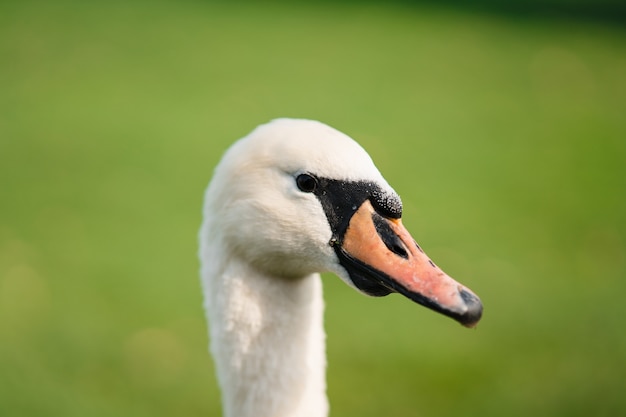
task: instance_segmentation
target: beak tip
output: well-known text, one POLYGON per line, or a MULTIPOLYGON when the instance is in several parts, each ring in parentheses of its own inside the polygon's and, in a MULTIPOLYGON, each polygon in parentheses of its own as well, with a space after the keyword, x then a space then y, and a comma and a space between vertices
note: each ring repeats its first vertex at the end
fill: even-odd
POLYGON ((466 327, 471 328, 475 327, 481 318, 483 311, 483 306, 481 301, 476 295, 464 288, 460 289, 460 295, 465 303, 467 310, 458 319, 461 324, 466 327))

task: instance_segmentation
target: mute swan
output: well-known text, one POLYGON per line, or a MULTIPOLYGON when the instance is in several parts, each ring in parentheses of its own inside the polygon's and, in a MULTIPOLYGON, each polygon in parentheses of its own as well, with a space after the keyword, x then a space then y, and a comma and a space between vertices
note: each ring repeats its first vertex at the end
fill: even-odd
POLYGON ((482 306, 479 297, 434 266, 401 223, 402 205, 400 199, 378 171, 368 154, 351 138, 321 122, 292 119, 278 119, 259 127, 231 147, 222 158, 206 191, 200 239, 201 277, 210 332, 210 349, 214 357, 225 417, 319 417, 328 415, 325 376, 325 334, 323 328, 323 304, 320 272, 331 271, 355 289, 372 296, 382 296, 397 292, 420 304, 452 318, 471 328, 481 318, 482 306))

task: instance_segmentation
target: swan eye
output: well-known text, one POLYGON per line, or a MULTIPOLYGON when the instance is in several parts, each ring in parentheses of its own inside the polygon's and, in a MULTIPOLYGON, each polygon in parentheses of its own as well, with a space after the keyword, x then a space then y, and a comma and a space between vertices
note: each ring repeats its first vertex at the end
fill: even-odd
POLYGON ((308 174, 301 174, 296 177, 296 183, 298 187, 301 191, 309 193, 313 192, 317 189, 318 183, 317 179, 313 176, 308 174))

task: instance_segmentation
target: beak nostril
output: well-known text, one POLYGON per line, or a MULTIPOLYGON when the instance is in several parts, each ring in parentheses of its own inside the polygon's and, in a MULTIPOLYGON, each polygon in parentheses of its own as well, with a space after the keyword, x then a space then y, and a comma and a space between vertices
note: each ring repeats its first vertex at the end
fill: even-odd
POLYGON ((372 219, 377 233, 387 248, 392 252, 400 257, 408 260, 409 258, 408 252, 402 241, 398 236, 391 228, 387 220, 375 212, 372 212, 372 219))
POLYGON ((406 250, 401 246, 397 244, 394 245, 390 245, 392 246, 388 248, 391 250, 391 251, 403 258, 408 259, 408 254, 406 250))

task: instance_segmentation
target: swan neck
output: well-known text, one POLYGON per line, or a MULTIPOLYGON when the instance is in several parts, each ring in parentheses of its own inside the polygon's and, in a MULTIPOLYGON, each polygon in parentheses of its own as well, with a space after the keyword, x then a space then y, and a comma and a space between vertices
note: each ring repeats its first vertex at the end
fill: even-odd
POLYGON ((328 413, 325 376, 326 363, 325 354, 325 334, 323 328, 323 304, 321 280, 318 274, 289 279, 270 276, 233 257, 215 256, 215 251, 209 251, 204 254, 202 273, 210 335, 210 348, 214 358, 218 379, 222 393, 222 403, 225 417, 250 417, 255 416, 288 417, 325 417, 328 413), (211 262, 219 258, 227 262, 211 262))

